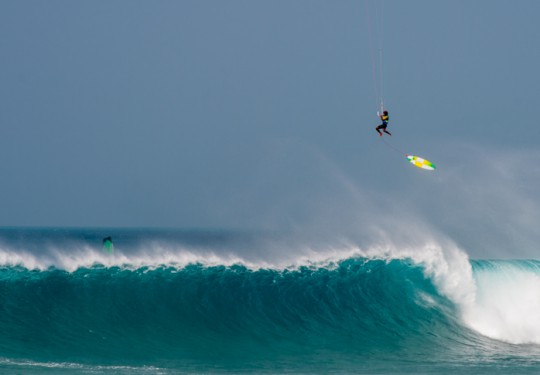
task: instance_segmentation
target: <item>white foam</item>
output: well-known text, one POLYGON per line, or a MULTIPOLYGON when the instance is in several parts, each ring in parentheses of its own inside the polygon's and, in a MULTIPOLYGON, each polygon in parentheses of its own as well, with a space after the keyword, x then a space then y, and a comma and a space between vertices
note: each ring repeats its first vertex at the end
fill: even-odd
POLYGON ((49 249, 46 253, 39 255, 26 252, 19 252, 8 250, 0 250, 0 266, 18 266, 33 270, 39 270, 43 271, 52 268, 73 272, 81 268, 89 268, 98 265, 108 267, 120 267, 132 269, 136 269, 144 267, 153 268, 162 266, 182 268, 190 264, 202 264, 206 266, 215 266, 219 265, 230 266, 234 264, 242 264, 250 268, 259 268, 269 266, 263 262, 259 264, 245 261, 241 258, 233 254, 217 254, 211 251, 197 251, 179 248, 155 247, 147 251, 138 251, 132 254, 126 254, 119 251, 110 254, 85 246, 76 249, 72 249, 68 252, 58 249, 49 249))
POLYGON ((30 360, 17 360, 6 358, 0 358, 0 364, 16 367, 40 367, 50 369, 75 370, 84 370, 85 372, 106 371, 128 371, 148 372, 154 374, 161 369, 153 366, 144 366, 140 367, 111 365, 110 366, 102 365, 86 365, 78 363, 64 362, 38 362, 30 360))
POLYGON ((540 345, 540 276, 531 269, 527 269, 515 263, 500 261, 492 263, 493 268, 480 269, 475 272, 477 291, 474 303, 464 306, 464 319, 467 325, 487 337, 515 344, 535 343, 540 345))
POLYGON ((200 249, 195 249, 174 245, 169 245, 156 242, 146 244, 139 249, 131 249, 129 254, 116 249, 113 255, 85 245, 76 248, 64 249, 51 247, 39 253, 33 253, 12 249, 0 249, 0 266, 19 266, 34 270, 45 270, 52 267, 70 272, 83 268, 101 265, 107 267, 127 267, 132 268, 168 266, 181 268, 191 264, 199 264, 210 266, 240 264, 254 270, 263 268, 280 269, 290 269, 304 266, 313 267, 325 267, 335 265, 339 261, 355 257, 363 257, 373 259, 410 259, 426 268, 426 273, 437 281, 446 293, 455 294, 455 284, 461 284, 463 274, 455 273, 455 269, 461 269, 469 263, 466 254, 456 249, 448 250, 433 242, 422 246, 398 247, 391 244, 378 245, 363 249, 353 244, 342 243, 335 247, 325 246, 323 250, 307 246, 295 246, 287 251, 272 249, 271 253, 281 255, 262 258, 253 257, 248 259, 233 252, 222 252, 200 249))

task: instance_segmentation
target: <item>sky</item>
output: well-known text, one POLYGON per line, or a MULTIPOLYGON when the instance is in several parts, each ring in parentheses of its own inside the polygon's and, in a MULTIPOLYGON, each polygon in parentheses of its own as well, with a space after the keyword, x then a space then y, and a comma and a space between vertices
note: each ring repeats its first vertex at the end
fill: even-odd
POLYGON ((534 111, 539 92, 540 41, 540 2, 533 0, 354 0, 327 1, 311 0, 58 1, 3 0, 0 4, 0 168, 1 226, 62 227, 145 227, 245 229, 299 231, 321 235, 364 238, 379 230, 412 236, 425 231, 444 234, 474 254, 535 256, 540 238, 537 228, 540 213, 540 131, 534 111), (383 48, 383 98, 391 116, 389 129, 394 135, 384 143, 375 132, 378 106, 372 65, 373 40, 383 48), (404 153, 422 156, 437 164, 436 172, 425 172, 407 163, 404 153), (381 38, 373 38, 381 25, 381 38))

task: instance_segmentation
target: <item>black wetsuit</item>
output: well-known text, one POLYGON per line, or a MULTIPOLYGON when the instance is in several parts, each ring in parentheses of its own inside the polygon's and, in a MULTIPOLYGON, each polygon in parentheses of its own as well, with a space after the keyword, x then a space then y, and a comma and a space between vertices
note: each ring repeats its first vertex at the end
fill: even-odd
POLYGON ((384 114, 380 116, 380 117, 382 121, 382 124, 376 127, 376 131, 380 134, 378 135, 382 135, 381 131, 380 131, 382 128, 383 132, 384 132, 390 135, 392 134, 386 130, 388 124, 389 118, 389 116, 384 114))

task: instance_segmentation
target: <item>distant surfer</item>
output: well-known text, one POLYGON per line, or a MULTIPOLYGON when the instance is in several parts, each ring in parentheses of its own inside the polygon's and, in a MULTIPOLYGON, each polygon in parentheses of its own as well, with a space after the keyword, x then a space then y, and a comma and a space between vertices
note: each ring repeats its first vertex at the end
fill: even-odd
POLYGON ((102 241, 103 245, 103 251, 107 252, 112 254, 114 251, 114 246, 112 241, 112 237, 109 236, 102 239, 104 240, 102 241))
POLYGON ((392 134, 386 130, 387 126, 388 126, 389 116, 388 111, 385 110, 381 115, 379 112, 377 113, 380 118, 382 122, 382 124, 378 125, 376 128, 376 130, 379 134, 379 136, 382 136, 381 130, 391 136, 392 134))

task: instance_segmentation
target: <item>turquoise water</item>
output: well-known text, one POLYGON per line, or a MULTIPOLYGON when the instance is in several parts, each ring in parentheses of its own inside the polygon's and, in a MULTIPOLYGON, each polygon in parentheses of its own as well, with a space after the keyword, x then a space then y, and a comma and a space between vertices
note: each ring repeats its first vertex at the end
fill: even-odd
POLYGON ((311 254, 317 261, 303 258, 288 266, 267 263, 272 256, 284 257, 256 235, 243 236, 236 233, 132 231, 105 234, 115 238, 115 255, 101 252, 101 231, 3 230, 0 234, 2 249, 0 276, 0 370, 16 373, 122 373, 130 374, 217 373, 438 373, 537 373, 540 365, 540 349, 536 315, 524 322, 523 316, 536 313, 537 288, 540 281, 539 263, 532 261, 468 261, 466 255, 419 249, 423 257, 384 253, 377 256, 351 251, 325 259, 323 250, 311 254), (456 264, 450 257, 464 258, 469 266, 448 272, 456 264), (522 308, 517 308, 516 298, 523 298, 522 308))

